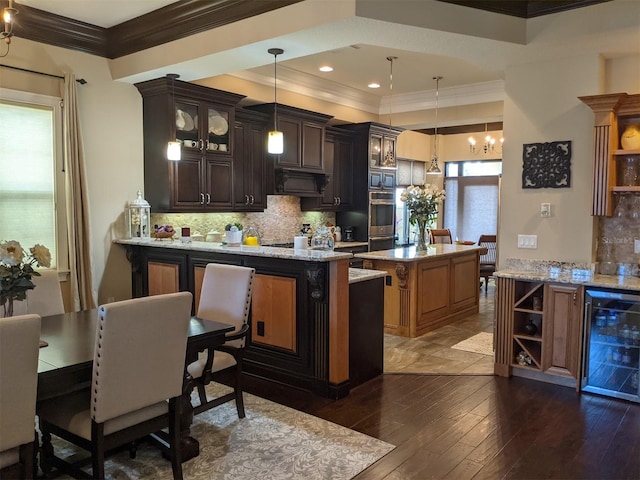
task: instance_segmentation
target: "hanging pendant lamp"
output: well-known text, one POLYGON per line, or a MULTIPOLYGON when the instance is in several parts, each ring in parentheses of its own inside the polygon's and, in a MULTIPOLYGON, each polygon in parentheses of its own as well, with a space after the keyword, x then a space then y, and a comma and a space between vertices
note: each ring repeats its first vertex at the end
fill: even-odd
POLYGON ((441 76, 437 76, 432 78, 436 81, 436 101, 435 118, 434 141, 434 152, 429 166, 427 170, 426 169, 426 174, 432 175, 441 174, 442 172, 439 166, 438 149, 438 109, 439 87, 439 82, 442 78, 441 76))
POLYGON ((277 56, 283 53, 283 49, 277 48, 268 48, 268 53, 274 56, 274 129, 268 132, 268 153, 273 154, 282 154, 284 149, 284 144, 283 133, 277 129, 277 56))
MULTIPOLYGON (((167 159, 173 161, 181 161, 181 142, 175 140, 167 142, 167 159)), ((172 83, 172 102, 176 103, 175 102, 175 79, 179 78, 179 74, 166 74, 167 78, 171 79, 172 83)))

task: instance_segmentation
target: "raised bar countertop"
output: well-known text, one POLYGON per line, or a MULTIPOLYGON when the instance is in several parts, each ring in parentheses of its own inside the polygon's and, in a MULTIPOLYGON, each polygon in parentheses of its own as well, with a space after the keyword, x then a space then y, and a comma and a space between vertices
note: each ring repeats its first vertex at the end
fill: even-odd
POLYGON ((244 246, 232 247, 210 242, 195 241, 188 243, 184 243, 179 240, 135 239, 118 239, 113 242, 120 244, 159 248, 166 248, 193 251, 199 251, 263 257, 309 261, 314 262, 329 262, 339 260, 352 258, 354 256, 349 252, 341 252, 314 250, 310 249, 306 250, 297 250, 292 248, 288 248, 261 246, 244 246))
POLYGON ((368 269, 354 268, 349 268, 349 284, 357 283, 375 279, 378 278, 382 278, 388 276, 386 271, 368 269))
POLYGON ((469 246, 465 245, 449 244, 437 244, 433 245, 429 245, 427 251, 416 252, 416 246, 398 248, 387 250, 359 253, 353 255, 358 258, 377 260, 386 260, 404 262, 413 262, 435 257, 442 258, 460 255, 458 254, 479 250, 486 250, 486 247, 474 245, 469 246))

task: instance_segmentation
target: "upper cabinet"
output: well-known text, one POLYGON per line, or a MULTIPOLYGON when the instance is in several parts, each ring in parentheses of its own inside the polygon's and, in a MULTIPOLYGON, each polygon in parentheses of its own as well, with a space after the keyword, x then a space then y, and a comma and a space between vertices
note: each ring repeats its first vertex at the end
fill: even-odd
POLYGON ((595 131, 593 198, 592 215, 603 216, 612 216, 617 205, 627 194, 640 194, 640 94, 630 95, 623 93, 579 97, 580 100, 591 108, 595 115, 594 119, 595 131))
POLYGON ((265 143, 266 135, 266 125, 269 119, 267 115, 238 108, 236 115, 234 138, 235 147, 234 154, 233 182, 234 186, 234 211, 263 211, 266 207, 266 200, 265 163, 266 147, 265 143))
MULTIPOLYGON (((277 129, 283 133, 284 144, 283 153, 279 155, 267 154, 267 192, 271 194, 289 194, 303 197, 307 196, 314 197, 321 197, 329 180, 330 172, 325 170, 324 161, 325 130, 327 122, 333 117, 285 105, 277 104, 277 129)), ((265 113, 270 116, 269 123, 267 129, 273 129, 275 104, 271 103, 248 106, 244 109, 265 113)))
POLYGON ((396 155, 396 149, 397 137, 404 129, 376 123, 369 122, 340 126, 355 133, 354 153, 358 170, 357 174, 358 178, 367 178, 367 190, 394 190, 397 164, 396 155))
POLYGON ((324 169, 331 176, 320 198, 301 198, 301 207, 303 211, 309 210, 320 211, 338 211, 351 209, 353 204, 354 153, 353 134, 337 128, 327 127, 324 148, 324 169))
POLYGON ((170 212, 228 211, 233 210, 234 157, 237 144, 234 140, 236 106, 243 96, 164 77, 136 84, 143 98, 144 163, 145 183, 145 196, 155 211, 170 212), (167 160, 166 150, 168 141, 180 141, 182 158, 179 162, 167 160))

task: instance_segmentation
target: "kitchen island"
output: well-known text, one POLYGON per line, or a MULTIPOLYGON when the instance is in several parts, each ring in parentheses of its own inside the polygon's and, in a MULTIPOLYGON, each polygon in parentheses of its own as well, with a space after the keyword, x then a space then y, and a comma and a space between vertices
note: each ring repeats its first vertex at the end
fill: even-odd
POLYGON ((417 252, 415 246, 356 254, 355 257, 364 259, 364 267, 384 271, 388 274, 384 293, 384 329, 386 333, 408 337, 416 337, 471 314, 477 313, 479 309, 479 255, 485 252, 485 247, 475 246, 438 244, 428 246, 427 252, 417 252))
MULTIPOLYGON (((114 241, 127 249, 127 256, 132 266, 132 296, 136 297, 181 291, 191 291, 194 296, 194 311, 196 315, 205 268, 208 263, 221 263, 248 266, 256 269, 253 293, 251 325, 247 342, 244 370, 247 374, 265 378, 315 392, 326 397, 337 398, 347 395, 352 385, 350 374, 350 294, 349 260, 353 257, 352 253, 287 248, 252 246, 231 247, 209 242, 184 243, 174 240, 162 240, 126 239, 114 241)), ((383 282, 384 272, 369 272, 366 279, 359 275, 350 279, 383 282)))

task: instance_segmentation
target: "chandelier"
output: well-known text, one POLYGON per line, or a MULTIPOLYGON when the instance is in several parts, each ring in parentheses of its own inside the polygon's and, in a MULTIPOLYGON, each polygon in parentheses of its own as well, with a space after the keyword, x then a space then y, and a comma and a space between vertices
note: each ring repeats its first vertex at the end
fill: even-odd
POLYGON ((491 136, 487 132, 487 125, 485 122, 485 132, 484 143, 483 145, 479 145, 473 136, 468 138, 470 152, 475 155, 485 154, 502 153, 502 148, 504 141, 504 137, 497 140, 491 136))
POLYGON ((284 150, 284 143, 283 132, 278 130, 277 125, 277 56, 283 54, 284 50, 280 48, 268 48, 268 53, 274 56, 274 116, 273 114, 274 122, 274 129, 268 132, 268 153, 273 154, 282 154, 284 150))
POLYGON ((7 46, 5 53, 0 55, 0 58, 8 55, 11 42, 11 39, 13 35, 13 27, 14 17, 18 14, 18 10, 13 7, 13 0, 9 0, 8 7, 5 7, 2 12, 3 24, 3 29, 1 33, 2 38, 7 46))

